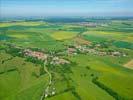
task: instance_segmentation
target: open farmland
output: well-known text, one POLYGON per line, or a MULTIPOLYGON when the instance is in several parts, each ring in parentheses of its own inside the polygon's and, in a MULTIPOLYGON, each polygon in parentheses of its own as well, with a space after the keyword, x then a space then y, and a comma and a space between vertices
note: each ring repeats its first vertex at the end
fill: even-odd
POLYGON ((133 27, 133 20, 123 20, 111 19, 106 21, 106 18, 103 22, 100 20, 94 20, 86 19, 85 18, 86 22, 73 22, 73 20, 70 20, 67 22, 60 21, 52 19, 53 20, 31 21, 2 22, 0 22, 0 100, 133 100, 133 66, 133 27), (91 22, 87 21, 90 20, 91 22))
POLYGON ((69 39, 70 39, 76 36, 77 34, 75 32, 67 31, 69 32, 65 31, 58 31, 54 33, 51 35, 54 39, 58 40, 69 39))

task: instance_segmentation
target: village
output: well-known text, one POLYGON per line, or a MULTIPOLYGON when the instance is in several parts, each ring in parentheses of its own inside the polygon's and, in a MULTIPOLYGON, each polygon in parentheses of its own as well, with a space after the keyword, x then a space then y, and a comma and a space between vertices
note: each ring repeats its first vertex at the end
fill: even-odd
POLYGON ((117 56, 115 57, 120 57, 124 56, 125 58, 126 54, 120 51, 116 50, 111 50, 105 51, 107 50, 98 49, 102 46, 99 44, 96 45, 92 47, 94 48, 90 47, 89 47, 86 45, 80 46, 82 45, 77 45, 73 48, 68 48, 68 54, 72 54, 75 55, 79 53, 90 54, 92 54, 100 56, 115 56, 113 57, 117 56))
MULTIPOLYGON (((25 56, 34 57, 32 58, 37 58, 38 60, 45 61, 49 61, 49 64, 54 66, 59 65, 70 64, 71 62, 63 58, 62 56, 75 56, 79 54, 89 54, 87 55, 91 54, 101 56, 106 56, 119 57, 123 57, 128 56, 124 53, 116 50, 110 51, 101 50, 99 49, 101 46, 100 44, 96 44, 92 49, 92 44, 90 44, 78 45, 80 44, 76 45, 78 44, 72 46, 68 46, 66 50, 62 52, 57 52, 57 54, 52 53, 50 54, 39 51, 35 51, 28 49, 24 49, 23 52, 25 56), (52 55, 53 54, 55 55, 52 55)), ((45 65, 47 64, 44 65, 44 70, 49 74, 50 80, 49 84, 45 90, 43 96, 42 94, 41 100, 43 100, 45 98, 52 96, 56 94, 56 90, 54 86, 50 85, 52 84, 51 74, 47 69, 45 65)))
POLYGON ((96 27, 101 26, 105 27, 109 25, 111 23, 103 22, 79 22, 81 23, 77 23, 77 25, 88 27, 96 27))
MULTIPOLYGON (((48 70, 46 66, 49 66, 46 64, 49 64, 53 66, 63 65, 67 64, 71 64, 71 63, 67 58, 66 60, 64 56, 75 56, 79 54, 95 55, 100 56, 105 56, 120 57, 124 57, 128 55, 118 50, 104 50, 101 46, 101 44, 98 44, 98 43, 94 45, 90 43, 86 43, 84 44, 80 44, 68 45, 66 49, 66 50, 58 52, 54 53, 56 52, 45 52, 40 50, 36 50, 29 48, 23 49, 20 47, 18 47, 10 45, 14 48, 20 49, 22 51, 20 52, 19 53, 23 54, 25 58, 28 57, 35 58, 40 61, 43 61, 44 65, 44 69, 43 69, 49 76, 49 83, 47 87, 45 89, 41 97, 41 100, 43 100, 45 98, 50 97, 56 95, 56 86, 55 88, 52 82, 52 76, 50 72, 48 70)), ((17 53, 19 52, 15 52, 17 53)))
POLYGON ((68 47, 65 51, 61 52, 57 52, 57 53, 53 55, 51 54, 44 53, 40 51, 35 51, 28 49, 24 49, 23 53, 24 53, 25 56, 28 56, 36 58, 39 60, 45 61, 46 60, 50 58, 50 64, 53 65, 59 65, 66 64, 70 64, 70 62, 62 57, 62 56, 66 55, 69 56, 73 56, 79 54, 92 54, 100 56, 107 56, 120 57, 124 57, 128 55, 118 50, 106 50, 98 49, 102 46, 100 44, 96 44, 95 47, 94 45, 92 49, 91 44, 87 45, 80 45, 68 46, 68 47))

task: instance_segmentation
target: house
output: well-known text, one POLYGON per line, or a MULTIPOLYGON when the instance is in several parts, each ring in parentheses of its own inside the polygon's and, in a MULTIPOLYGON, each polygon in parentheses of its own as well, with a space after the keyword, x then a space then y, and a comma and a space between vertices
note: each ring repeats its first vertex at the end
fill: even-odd
POLYGON ((34 57, 40 60, 46 60, 48 56, 48 55, 38 51, 33 51, 29 49, 25 49, 27 50, 24 50, 24 54, 27 56, 34 57))
POLYGON ((110 54, 113 56, 121 56, 121 53, 117 51, 115 51, 110 54))
POLYGON ((97 27, 99 25, 97 23, 89 22, 82 22, 78 24, 84 26, 89 27, 97 27))
POLYGON ((99 51, 101 52, 98 52, 100 56, 104 56, 108 54, 107 53, 103 51, 99 51))
POLYGON ((70 55, 74 54, 74 55, 78 54, 76 52, 78 51, 74 48, 68 48, 67 50, 67 54, 70 55))
POLYGON ((56 65, 65 64, 70 64, 70 62, 64 59, 58 57, 54 57, 51 62, 50 64, 56 65))

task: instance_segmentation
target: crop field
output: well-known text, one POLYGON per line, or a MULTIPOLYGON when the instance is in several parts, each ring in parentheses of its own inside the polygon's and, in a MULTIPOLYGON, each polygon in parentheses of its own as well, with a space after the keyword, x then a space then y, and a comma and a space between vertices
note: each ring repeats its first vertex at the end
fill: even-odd
POLYGON ((109 20, 102 22, 97 19, 93 22, 63 22, 57 21, 53 22, 49 21, 24 21, 0 22, 0 100, 133 100, 133 39, 133 20, 109 20))
POLYGON ((67 31, 69 32, 65 31, 58 31, 54 33, 50 36, 57 40, 71 39, 72 38, 76 36, 76 33, 74 32, 67 31))

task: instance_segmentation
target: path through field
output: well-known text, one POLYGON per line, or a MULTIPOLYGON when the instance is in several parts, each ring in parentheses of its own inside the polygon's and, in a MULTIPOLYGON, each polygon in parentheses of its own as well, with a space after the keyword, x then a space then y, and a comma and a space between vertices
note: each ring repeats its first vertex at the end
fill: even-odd
POLYGON ((47 86, 42 95, 40 100, 44 100, 44 98, 48 96, 49 88, 51 86, 52 80, 52 76, 50 72, 48 71, 46 65, 47 61, 48 60, 44 61, 44 70, 49 76, 49 82, 47 86))

